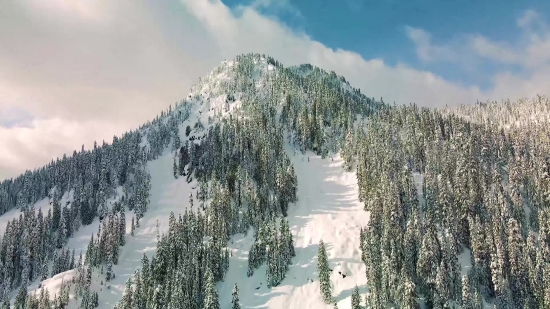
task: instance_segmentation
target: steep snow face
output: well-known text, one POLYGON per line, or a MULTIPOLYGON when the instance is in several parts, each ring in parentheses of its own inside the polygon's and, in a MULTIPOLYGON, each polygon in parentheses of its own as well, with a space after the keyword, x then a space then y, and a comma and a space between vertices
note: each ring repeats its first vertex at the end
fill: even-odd
POLYGON ((324 159, 311 153, 303 154, 288 150, 298 178, 298 202, 289 208, 288 218, 295 243, 296 256, 292 260, 292 264, 284 280, 279 286, 269 289, 266 285, 265 265, 256 270, 251 278, 246 277, 248 252, 253 242, 252 232, 245 236, 238 234, 233 237, 230 246, 232 254, 229 270, 224 281, 218 284, 220 296, 220 304, 230 304, 233 285, 238 283, 242 308, 292 308, 309 309, 334 308, 321 300, 317 269, 317 259, 318 245, 321 239, 325 244, 332 272, 331 277, 333 295, 338 304, 338 308, 351 308, 351 293, 356 285, 360 288, 360 292, 364 295, 366 288, 365 266, 361 260, 359 237, 359 230, 368 224, 369 214, 363 210, 363 205, 359 202, 356 177, 355 173, 345 172, 342 168, 343 161, 340 156, 324 159))

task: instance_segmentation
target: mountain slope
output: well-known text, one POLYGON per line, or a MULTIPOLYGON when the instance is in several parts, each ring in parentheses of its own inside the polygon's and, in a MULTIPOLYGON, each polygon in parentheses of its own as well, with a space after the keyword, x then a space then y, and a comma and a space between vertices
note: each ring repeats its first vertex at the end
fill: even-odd
MULTIPOLYGON (((7 224, 0 250, 0 287, 5 301, 24 308, 48 307, 48 297, 56 296, 53 305, 86 308, 239 308, 230 303, 238 298, 242 308, 332 308, 377 308, 546 308, 550 297, 550 223, 548 138, 548 127, 536 124, 505 131, 491 124, 473 122, 463 115, 412 106, 388 106, 362 95, 342 78, 309 65, 287 68, 268 56, 248 54, 223 63, 193 87, 188 97, 139 128, 90 151, 83 151, 0 185, 1 210, 12 216, 20 215, 7 224), (26 284, 38 297, 26 297, 26 284), (51 294, 36 288, 41 281, 51 294), (71 253, 82 251, 82 258, 71 258, 71 253)), ((491 123, 506 124, 506 109, 521 110, 522 102, 503 108, 503 115, 492 118, 491 123)))
POLYGON ((304 154, 297 154, 291 158, 298 177, 298 201, 289 211, 288 218, 295 241, 296 258, 294 257, 286 278, 279 286, 270 289, 266 287, 265 276, 265 265, 259 268, 252 277, 246 278, 246 259, 253 240, 250 234, 244 239, 240 233, 233 237, 233 244, 229 245, 233 254, 227 276, 224 282, 218 284, 220 295, 220 303, 229 304, 234 283, 237 283, 241 292, 241 303, 244 308, 332 308, 332 305, 325 305, 320 296, 317 268, 317 256, 319 240, 323 240, 326 245, 332 271, 331 279, 334 286, 333 292, 339 308, 349 308, 351 292, 357 284, 364 294, 366 286, 365 267, 361 260, 361 255, 357 231, 368 224, 368 217, 357 197, 357 184, 355 174, 342 171, 342 159, 338 156, 333 160, 323 159, 311 153, 304 154), (345 274, 345 279, 340 273, 345 274))
MULTIPOLYGON (((104 180, 115 186, 109 188, 100 182, 92 183, 94 190, 101 189, 92 195, 99 199, 96 212, 101 220, 84 218, 80 211, 86 203, 86 184, 80 188, 77 182, 52 182, 56 188, 54 192, 70 190, 78 193, 74 200, 63 205, 62 214, 69 214, 79 221, 81 215, 84 226, 73 226, 71 233, 63 229, 63 235, 69 234, 67 241, 60 240, 64 251, 82 253, 82 258, 88 262, 86 254, 90 252, 90 235, 97 241, 105 237, 98 231, 104 231, 112 221, 125 222, 126 243, 115 253, 120 263, 112 266, 105 262, 93 271, 93 278, 89 285, 91 292, 99 292, 99 305, 109 307, 122 298, 125 282, 140 264, 141 256, 145 252, 150 258, 154 252, 158 229, 161 234, 168 231, 167 223, 168 215, 173 211, 176 216, 188 209, 188 197, 190 193, 201 193, 196 177, 204 178, 202 161, 196 163, 194 175, 188 184, 183 176, 173 180, 172 166, 174 154, 181 156, 179 149, 188 139, 191 158, 207 136, 213 134, 233 118, 245 122, 263 122, 264 129, 283 138, 281 128, 272 127, 266 122, 277 124, 271 119, 266 119, 266 114, 288 119, 295 118, 293 126, 296 131, 287 136, 293 147, 300 147, 304 151, 313 146, 315 151, 325 156, 338 149, 338 136, 345 132, 352 110, 342 113, 341 108, 321 110, 321 105, 315 102, 327 89, 311 88, 312 84, 303 79, 313 80, 318 84, 334 88, 332 103, 344 101, 347 109, 352 108, 361 113, 368 112, 375 104, 348 85, 343 79, 313 67, 306 73, 284 68, 272 58, 255 55, 238 56, 235 61, 224 62, 193 88, 188 98, 134 132, 130 132, 121 139, 115 139, 112 146, 105 143, 91 152, 82 151, 33 173, 29 173, 14 181, 23 183, 26 177, 34 177, 35 173, 44 173, 60 164, 71 166, 71 160, 76 160, 77 165, 91 158, 96 158, 109 167, 111 161, 106 155, 119 153, 116 147, 123 149, 129 140, 137 152, 129 154, 129 162, 137 160, 137 166, 129 169, 115 170, 104 180), (139 188, 145 186, 143 173, 150 174, 148 201, 139 196, 139 188), (301 109, 315 116, 319 112, 319 118, 305 123, 296 121, 301 109), (130 221, 140 218, 140 227, 136 229, 134 237, 129 237, 130 221), (106 287, 104 267, 112 268, 115 278, 111 279, 106 287), (334 129, 320 130, 316 123, 331 123, 334 129), (126 204, 134 212, 118 214, 119 207, 126 204), (145 165, 139 161, 141 156, 150 162, 145 165), (326 146, 321 150, 320 137, 326 146), (173 201, 166 200, 173 195, 177 196, 173 201), (336 126, 339 121, 345 126, 336 126)), ((78 268, 55 275, 41 284, 36 278, 28 290, 46 286, 52 296, 62 294, 61 281, 83 282, 87 270, 78 268)), ((252 173, 253 181, 274 181, 275 174, 266 178, 252 173)), ((57 192, 49 196, 54 205, 64 204, 65 200, 59 198, 57 192)), ((292 164, 283 153, 282 166, 292 164)), ((254 276, 261 276, 263 270, 259 268, 254 276)), ((61 237, 60 231, 54 231, 54 237, 61 237)), ((292 224, 292 231, 298 233, 298 228, 292 224)), ((13 302, 15 296, 20 294, 13 292, 11 297, 13 302)), ((49 269, 58 267, 49 262, 49 269)), ((245 136, 246 140, 250 149, 250 138, 245 136)), ((79 292, 78 301, 85 297, 79 292)), ((69 293, 72 300, 76 290, 69 293)), ((120 157, 115 162, 128 160, 120 157)), ((194 173, 184 169, 183 174, 194 173)), ((192 157, 189 169, 194 165, 192 157)), ((69 305, 77 305, 74 299, 69 305)), ((286 213, 286 206, 280 209, 286 213)), ((61 220, 59 224, 68 224, 61 220)))

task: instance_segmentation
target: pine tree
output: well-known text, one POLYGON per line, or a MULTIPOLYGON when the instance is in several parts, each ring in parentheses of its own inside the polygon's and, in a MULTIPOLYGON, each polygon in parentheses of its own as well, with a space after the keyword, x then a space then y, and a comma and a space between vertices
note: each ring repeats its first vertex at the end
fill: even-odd
POLYGON ((14 301, 14 308, 17 309, 25 309, 25 304, 27 300, 28 296, 27 292, 27 288, 26 286, 22 286, 19 290, 16 297, 14 301))
POLYGON ((48 266, 48 262, 45 258, 45 260, 42 265, 41 276, 41 281, 43 281, 47 279, 49 274, 48 266))
POLYGON ((462 280, 462 308, 465 309, 476 309, 474 306, 474 300, 468 277, 463 275, 462 280))
POLYGON ((415 290, 415 286, 411 279, 409 278, 404 278, 403 282, 402 293, 402 307, 400 308, 407 309, 416 309, 421 308, 416 300, 417 295, 415 290))
POLYGON ((236 282, 235 284, 232 293, 232 309, 241 309, 241 307, 239 301, 239 292, 238 287, 236 282))
POLYGON ((156 219, 156 228, 155 226, 156 230, 157 238, 157 243, 160 242, 161 237, 160 232, 159 221, 160 220, 156 219))
POLYGON ((203 309, 220 309, 219 298, 218 293, 216 289, 213 275, 210 269, 206 269, 205 288, 205 293, 203 309))
POLYGON ((132 282, 130 278, 129 277, 126 283, 125 290, 122 299, 122 305, 119 309, 132 309, 133 297, 132 282))
POLYGON ((188 141, 186 141, 185 145, 180 148, 179 165, 179 173, 181 176, 185 176, 185 167, 189 162, 189 153, 188 149, 189 149, 188 141))
POLYGON ((125 207, 123 204, 122 206, 119 218, 119 244, 120 246, 124 246, 125 244, 126 226, 125 217, 126 217, 125 212, 125 207))
POLYGON ((132 237, 135 236, 135 223, 134 216, 132 216, 131 221, 131 233, 130 233, 132 237))
POLYGON ((87 267, 86 270, 86 283, 85 288, 88 289, 90 288, 92 279, 92 272, 91 268, 87 267))
POLYGON ((325 246, 323 241, 321 240, 319 244, 318 253, 318 264, 317 269, 319 274, 319 278, 321 295, 323 299, 327 304, 332 302, 332 295, 330 279, 330 270, 326 251, 325 246))
POLYGON ((361 298, 359 292, 359 290, 357 286, 356 285, 351 296, 351 309, 361 309, 361 304, 360 306, 361 298))
POLYGON ((176 157, 174 157, 173 162, 173 175, 176 180, 178 177, 178 167, 176 159, 176 157))
POLYGON ((111 261, 108 261, 107 265, 106 274, 106 281, 109 281, 113 279, 114 277, 114 275, 112 269, 112 265, 111 261))
POLYGON ((152 297, 149 299, 149 303, 147 307, 147 308, 156 309, 162 309, 163 307, 163 299, 162 290, 159 288, 161 287, 158 287, 154 289, 152 297))
POLYGON ((189 135, 191 131, 191 128, 188 124, 186 127, 185 133, 186 137, 189 136, 189 135))

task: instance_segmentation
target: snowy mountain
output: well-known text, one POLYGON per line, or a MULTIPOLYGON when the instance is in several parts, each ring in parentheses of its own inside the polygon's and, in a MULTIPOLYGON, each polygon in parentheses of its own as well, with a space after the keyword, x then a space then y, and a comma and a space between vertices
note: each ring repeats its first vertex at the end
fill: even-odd
MULTIPOLYGON (((2 239, 0 246, 0 307, 31 308, 219 308, 482 308, 546 308, 550 294, 550 214, 547 191, 550 184, 548 153, 550 142, 521 137, 534 130, 531 125, 520 126, 518 134, 502 134, 489 123, 472 122, 453 113, 408 106, 390 106, 366 97, 340 76, 306 64, 287 68, 269 56, 249 54, 224 62, 196 84, 186 98, 139 128, 93 149, 73 153, 42 168, 0 183, 0 200, 2 239)), ((538 127, 535 132, 549 132, 538 127)))

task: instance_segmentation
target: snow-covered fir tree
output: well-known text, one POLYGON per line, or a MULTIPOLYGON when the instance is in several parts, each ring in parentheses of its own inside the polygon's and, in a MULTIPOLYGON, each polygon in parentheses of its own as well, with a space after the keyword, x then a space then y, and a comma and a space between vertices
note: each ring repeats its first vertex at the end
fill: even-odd
POLYGON ((333 301, 332 292, 332 287, 330 279, 330 274, 331 272, 324 242, 321 240, 319 243, 317 261, 317 269, 319 276, 320 291, 322 298, 325 303, 330 303, 333 301))

